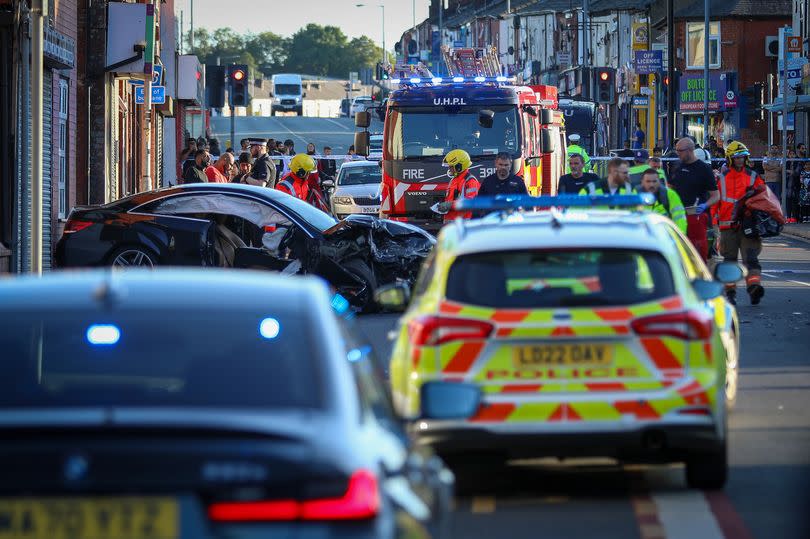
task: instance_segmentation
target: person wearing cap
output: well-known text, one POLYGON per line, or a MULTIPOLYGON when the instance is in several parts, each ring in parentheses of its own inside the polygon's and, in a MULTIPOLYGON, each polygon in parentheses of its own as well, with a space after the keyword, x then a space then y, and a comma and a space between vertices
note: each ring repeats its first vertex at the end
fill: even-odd
MULTIPOLYGON (((569 160, 571 155, 576 154, 581 155, 584 163, 583 171, 587 172, 590 171, 590 158, 585 149, 578 145, 581 139, 579 134, 573 133, 568 136, 569 144, 566 153, 569 160)), ((571 172, 570 165, 567 158, 566 161, 566 172, 567 174, 571 172)))
POLYGON ((629 180, 634 188, 638 189, 641 183, 644 172, 650 168, 648 163, 649 157, 649 152, 645 149, 634 150, 634 163, 629 169, 629 180))
POLYGON ((246 183, 246 177, 250 175, 253 163, 253 160, 249 153, 244 153, 244 152, 239 155, 237 166, 238 170, 232 180, 233 183, 246 183))
POLYGON ((262 138, 250 138, 251 155, 254 159, 251 173, 243 178, 244 183, 252 185, 274 188, 276 183, 276 168, 266 151, 266 139, 262 138))

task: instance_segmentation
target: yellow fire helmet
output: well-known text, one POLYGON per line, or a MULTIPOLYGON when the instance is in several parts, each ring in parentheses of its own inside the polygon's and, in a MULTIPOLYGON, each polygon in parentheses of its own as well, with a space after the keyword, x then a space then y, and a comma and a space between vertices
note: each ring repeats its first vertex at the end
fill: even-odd
POLYGON ((310 156, 304 153, 297 153, 292 159, 290 163, 290 171, 300 179, 305 179, 317 168, 314 159, 310 156))
POLYGON ((745 162, 747 166, 750 153, 748 149, 743 143, 737 141, 731 141, 727 146, 725 150, 725 154, 727 158, 729 167, 732 165, 732 159, 736 157, 745 157, 745 162))
POLYGON ((449 177, 453 178, 462 173, 470 167, 472 163, 470 156, 466 151, 460 149, 456 149, 447 153, 443 161, 443 163, 448 165, 449 169, 447 173, 449 177))

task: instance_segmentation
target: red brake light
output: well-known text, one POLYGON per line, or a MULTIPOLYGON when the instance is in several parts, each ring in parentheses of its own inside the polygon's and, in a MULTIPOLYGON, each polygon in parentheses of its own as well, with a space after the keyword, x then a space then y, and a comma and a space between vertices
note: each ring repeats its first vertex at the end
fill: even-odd
POLYGON ((86 221, 70 219, 66 222, 63 234, 68 234, 77 232, 89 227, 95 223, 90 221, 86 221))
POLYGON ((491 323, 484 321, 452 318, 437 316, 422 316, 413 320, 409 325, 410 338, 412 343, 419 346, 436 346, 450 341, 457 340, 486 339, 490 336, 494 328, 491 323))
POLYGON ((686 340, 705 340, 711 337, 713 329, 712 320, 706 314, 696 311, 680 311, 641 318, 633 321, 631 325, 636 334, 643 336, 669 336, 686 340))
POLYGON ((245 522, 307 520, 359 520, 373 517, 378 513, 380 505, 379 491, 376 476, 367 470, 360 470, 351 475, 346 493, 342 497, 328 499, 300 501, 290 500, 257 501, 253 502, 227 502, 215 503, 209 506, 208 513, 210 520, 218 522, 245 522))

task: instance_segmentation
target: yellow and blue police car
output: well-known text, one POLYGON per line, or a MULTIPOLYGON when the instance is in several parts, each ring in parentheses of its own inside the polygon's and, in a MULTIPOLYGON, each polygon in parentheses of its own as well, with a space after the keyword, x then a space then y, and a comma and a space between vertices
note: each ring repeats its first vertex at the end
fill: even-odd
MULTIPOLYGON (((412 420, 420 439, 446 457, 483 451, 507 459, 547 456, 608 456, 624 462, 684 462, 688 485, 698 488, 720 488, 727 480, 727 410, 735 398, 740 327, 735 309, 723 298, 723 283, 739 281, 744 272, 737 264, 721 263, 711 273, 689 241, 669 219, 647 211, 599 209, 641 203, 640 195, 615 197, 512 197, 508 204, 518 207, 591 205, 595 207, 503 212, 445 226, 415 285, 395 341, 390 362, 390 385, 397 410, 412 420), (419 420, 420 387, 433 379, 476 386, 480 401, 475 415, 464 420, 419 420)), ((380 289, 378 300, 389 308, 404 304, 406 289, 380 289)), ((464 200, 465 210, 493 209, 493 200, 464 200)))

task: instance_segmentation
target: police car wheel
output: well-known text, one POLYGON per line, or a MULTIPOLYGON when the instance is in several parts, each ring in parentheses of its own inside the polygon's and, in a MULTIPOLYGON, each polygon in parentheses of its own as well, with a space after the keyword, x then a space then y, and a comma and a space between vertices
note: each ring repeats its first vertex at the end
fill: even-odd
POLYGON ((367 313, 375 312, 379 308, 374 299, 374 293, 377 287, 376 279, 371 268, 362 260, 356 258, 344 262, 343 267, 345 270, 365 283, 365 290, 352 301, 362 312, 367 313))
POLYGON ((702 454, 691 457, 687 460, 685 470, 686 480, 688 487, 697 489, 710 490, 722 489, 727 481, 728 471, 727 450, 725 440, 722 445, 722 450, 712 453, 702 454))

